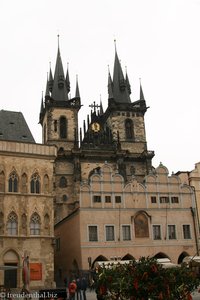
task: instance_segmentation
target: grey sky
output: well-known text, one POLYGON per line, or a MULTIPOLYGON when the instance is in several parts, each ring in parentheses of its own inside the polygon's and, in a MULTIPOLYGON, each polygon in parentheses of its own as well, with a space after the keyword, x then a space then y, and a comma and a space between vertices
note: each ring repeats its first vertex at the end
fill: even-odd
POLYGON ((123 69, 127 66, 128 74, 132 89, 131 101, 138 100, 139 94, 139 78, 141 78, 145 98, 149 108, 145 116, 146 124, 146 131, 149 150, 154 150, 156 154, 153 163, 155 167, 161 162, 168 167, 169 171, 190 170, 194 168, 194 164, 200 160, 200 141, 199 136, 200 120, 199 116, 200 110, 200 0, 98 0, 70 0, 0 0, 0 83, 1 87, 0 102, 0 109, 22 111, 37 142, 41 142, 41 128, 38 122, 42 90, 45 90, 46 79, 50 60, 54 71, 57 49, 57 34, 60 34, 60 48, 65 71, 68 63, 71 83, 71 96, 74 97, 76 76, 78 74, 81 98, 83 106, 79 125, 82 126, 82 120, 90 111, 88 105, 94 101, 98 102, 101 97, 105 110, 107 105, 107 82, 108 64, 112 74, 114 59, 114 38, 117 42, 117 50, 123 69))

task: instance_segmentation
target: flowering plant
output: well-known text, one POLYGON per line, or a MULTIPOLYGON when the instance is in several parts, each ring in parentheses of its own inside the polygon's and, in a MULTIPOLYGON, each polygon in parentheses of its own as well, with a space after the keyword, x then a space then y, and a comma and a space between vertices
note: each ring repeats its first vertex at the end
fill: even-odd
POLYGON ((149 300, 147 299, 156 300, 188 300, 192 299, 191 292, 198 287, 200 280, 195 273, 185 266, 181 267, 165 268, 160 264, 159 264, 155 258, 149 258, 141 257, 138 261, 134 260, 127 264, 116 264, 104 265, 97 269, 96 278, 96 290, 98 299, 128 300, 126 299, 135 300, 149 300))

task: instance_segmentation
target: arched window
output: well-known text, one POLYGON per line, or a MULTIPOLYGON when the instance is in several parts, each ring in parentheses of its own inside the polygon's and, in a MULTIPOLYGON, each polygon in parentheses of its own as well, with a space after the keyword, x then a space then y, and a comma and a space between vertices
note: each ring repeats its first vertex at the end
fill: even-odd
POLYGON ((134 137, 133 125, 133 121, 130 119, 126 119, 125 122, 125 133, 126 139, 133 139, 134 137))
POLYGON ((0 174, 0 192, 5 192, 5 175, 3 171, 1 171, 0 174))
POLYGON ((12 171, 9 176, 9 183, 8 181, 9 185, 8 183, 9 187, 8 188, 9 192, 18 192, 18 177, 16 172, 14 171, 12 171))
POLYGON ((40 192, 40 178, 38 174, 39 173, 34 173, 31 178, 30 189, 31 187, 31 193, 34 193, 39 194, 40 192))
POLYGON ((65 117, 63 116, 61 117, 60 118, 60 138, 66 138, 67 136, 67 121, 65 117))
POLYGON ((21 179, 21 189, 22 193, 27 193, 27 175, 24 173, 23 172, 21 179))
POLYGON ((40 217, 36 212, 31 216, 30 225, 30 234, 33 235, 39 235, 40 233, 40 217))
POLYGON ((17 215, 13 212, 11 212, 8 217, 7 225, 7 229, 8 235, 17 235, 18 228, 18 224, 17 215))
POLYGON ((67 187, 67 180, 63 175, 60 179, 59 183, 59 187, 63 188, 66 187, 67 187))
POLYGON ((134 219, 135 235, 136 238, 140 238, 149 237, 149 233, 148 218, 146 214, 142 212, 141 212, 137 214, 134 219))

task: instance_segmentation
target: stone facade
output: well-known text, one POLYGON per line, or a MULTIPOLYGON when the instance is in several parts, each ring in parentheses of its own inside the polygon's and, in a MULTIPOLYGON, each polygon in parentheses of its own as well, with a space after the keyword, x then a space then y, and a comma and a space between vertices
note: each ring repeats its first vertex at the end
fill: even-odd
POLYGON ((190 255, 194 255, 197 251, 197 239, 196 230, 198 230, 198 221, 192 210, 196 211, 194 190, 189 186, 182 183, 178 176, 175 175, 169 176, 167 168, 161 165, 156 169, 154 173, 147 175, 142 184, 133 176, 131 180, 125 182, 123 177, 110 164, 106 163, 100 168, 99 172, 94 173, 89 177, 88 181, 81 184, 79 200, 79 208, 66 218, 55 225, 55 235, 57 242, 57 246, 55 254, 55 262, 56 278, 57 282, 61 282, 66 275, 70 276, 93 267, 98 260, 109 260, 115 258, 125 259, 138 258, 141 256, 154 256, 158 258, 168 257, 173 263, 180 263, 185 256, 190 255))
MULTIPOLYGON (((69 74, 64 75, 60 52, 58 48, 54 77, 50 68, 44 100, 42 99, 39 119, 42 127, 43 145, 4 140, 0 142, 0 265, 10 264, 21 268, 24 254, 28 254, 31 268, 31 288, 42 287, 49 287, 53 285, 54 262, 53 258, 55 250, 55 279, 58 285, 63 285, 64 276, 72 277, 91 270, 97 260, 124 259, 137 258, 141 256, 154 256, 158 258, 169 257, 172 262, 180 263, 186 255, 194 255, 197 251, 199 231, 194 190, 175 175, 169 176, 167 168, 161 165, 155 170, 152 165, 153 151, 148 150, 145 128, 145 115, 147 108, 141 84, 140 87, 140 99, 134 102, 130 100, 131 89, 127 74, 123 75, 122 69, 116 51, 113 78, 108 74, 108 103, 104 113, 102 104, 91 103, 91 113, 83 124, 83 128, 78 128, 78 117, 81 107, 81 99, 77 80, 74 99, 68 96, 70 89, 69 74)), ((12 273, 16 282, 12 282, 12 286, 22 287, 21 269, 12 273)), ((2 285, 10 273, 5 271, 0 279, 2 285)), ((5 135, 7 129, 2 121, 3 130, 5 135)), ((21 132, 17 136, 21 140, 21 132)))
POLYGON ((22 277, 22 271, 23 257, 25 253, 29 256, 31 282, 30 288, 47 286, 51 286, 54 280, 54 265, 53 263, 54 249, 53 243, 54 239, 54 234, 53 221, 54 219, 52 190, 53 186, 53 165, 56 155, 56 148, 53 146, 48 146, 36 144, 15 142, 1 141, 0 144, 0 266, 11 265, 16 266, 17 270, 11 270, 1 271, 0 281, 0 285, 4 285, 19 288, 23 286, 22 277), (35 277, 34 272, 38 272, 35 277))

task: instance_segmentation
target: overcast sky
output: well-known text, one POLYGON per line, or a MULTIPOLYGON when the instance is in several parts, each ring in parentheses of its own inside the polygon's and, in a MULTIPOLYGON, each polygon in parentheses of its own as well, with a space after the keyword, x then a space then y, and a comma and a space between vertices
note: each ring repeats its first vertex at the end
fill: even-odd
POLYGON ((107 106, 107 84, 108 64, 112 74, 114 59, 114 39, 116 39, 117 50, 123 69, 127 66, 127 70, 132 89, 131 101, 139 100, 139 78, 141 78, 145 99, 149 108, 145 116, 148 150, 155 150, 155 157, 152 164, 156 167, 161 162, 168 167, 170 174, 179 170, 190 171, 200 159, 200 20, 200 0, 80 0, 0 0, 0 109, 18 111, 22 112, 37 142, 41 143, 41 127, 38 123, 42 92, 45 88, 47 75, 50 61, 54 72, 55 63, 57 52, 57 35, 60 34, 60 47, 63 65, 66 71, 68 62, 71 85, 71 97, 74 97, 76 76, 78 74, 81 99, 83 105, 79 126, 82 126, 82 120, 90 111, 88 105, 95 101, 102 99, 104 110, 107 106))

